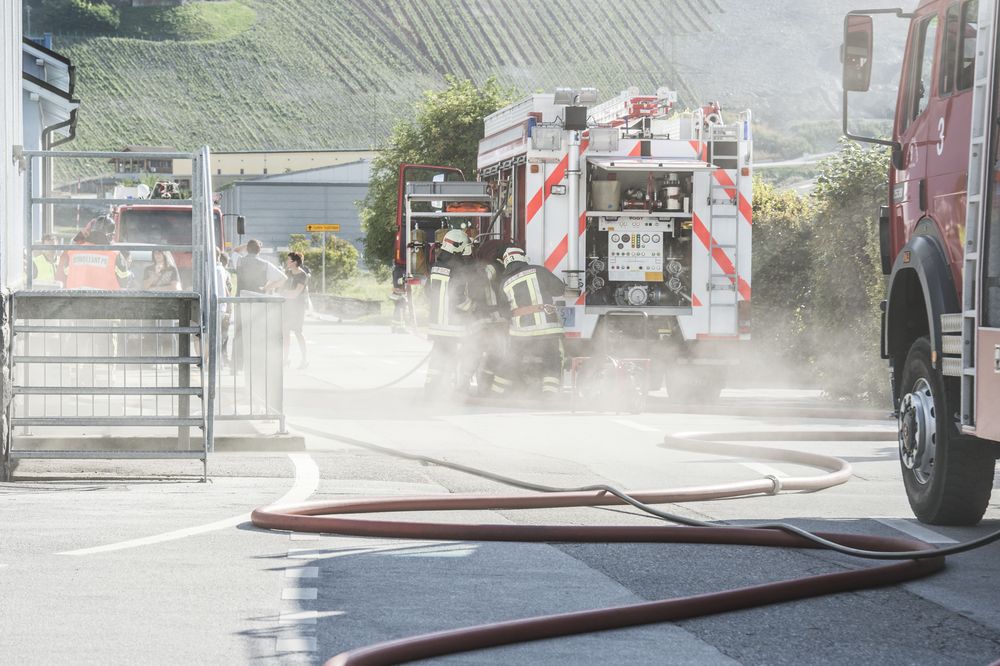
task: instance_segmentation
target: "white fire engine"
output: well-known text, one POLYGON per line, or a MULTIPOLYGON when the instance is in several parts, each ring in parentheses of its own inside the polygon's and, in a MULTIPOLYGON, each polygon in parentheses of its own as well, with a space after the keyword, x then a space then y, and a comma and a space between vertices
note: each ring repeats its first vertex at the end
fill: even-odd
POLYGON ((750 111, 741 112, 734 123, 725 123, 717 103, 687 112, 675 111, 676 94, 664 88, 645 96, 632 89, 596 106, 595 89, 559 89, 553 94, 533 94, 487 117, 478 155, 479 177, 489 185, 496 214, 484 235, 523 246, 531 262, 541 264, 566 281, 569 296, 561 307, 570 355, 589 355, 598 344, 612 357, 628 352, 616 346, 645 339, 657 348, 649 353, 655 360, 715 367, 699 371, 699 379, 667 369, 667 379, 684 376, 685 390, 702 397, 715 397, 722 386, 725 366, 736 361, 740 342, 750 340, 751 265, 752 139, 750 111))

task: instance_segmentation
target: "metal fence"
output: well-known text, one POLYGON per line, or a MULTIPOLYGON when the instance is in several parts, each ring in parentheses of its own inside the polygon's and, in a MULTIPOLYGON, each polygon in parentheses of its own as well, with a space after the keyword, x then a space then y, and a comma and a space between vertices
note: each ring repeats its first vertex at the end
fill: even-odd
POLYGON ((220 315, 219 334, 221 362, 217 368, 216 381, 217 392, 215 418, 220 421, 276 421, 279 425, 279 433, 286 433, 283 403, 283 353, 282 310, 283 298, 275 296, 253 295, 219 298, 220 315))

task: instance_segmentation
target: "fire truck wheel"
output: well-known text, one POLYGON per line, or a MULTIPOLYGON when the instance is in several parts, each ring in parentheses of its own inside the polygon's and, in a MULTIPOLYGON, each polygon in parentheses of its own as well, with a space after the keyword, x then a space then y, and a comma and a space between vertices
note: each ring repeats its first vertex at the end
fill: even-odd
POLYGON ((915 341, 910 349, 903 369, 898 414, 898 437, 901 469, 909 502, 916 517, 923 523, 946 525, 974 525, 982 518, 989 503, 994 471, 994 459, 990 449, 973 439, 960 436, 943 376, 931 367, 931 348, 927 336, 915 341))

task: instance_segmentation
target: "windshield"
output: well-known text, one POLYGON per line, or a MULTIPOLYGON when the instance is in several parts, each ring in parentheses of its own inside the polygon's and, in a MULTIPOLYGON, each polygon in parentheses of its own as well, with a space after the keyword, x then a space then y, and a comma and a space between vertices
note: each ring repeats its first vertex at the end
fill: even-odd
MULTIPOLYGON (((192 220, 190 210, 181 209, 175 210, 132 209, 121 212, 119 242, 177 245, 190 244, 192 220)), ((214 215, 215 221, 216 244, 221 247, 222 239, 222 218, 217 210, 214 215)))

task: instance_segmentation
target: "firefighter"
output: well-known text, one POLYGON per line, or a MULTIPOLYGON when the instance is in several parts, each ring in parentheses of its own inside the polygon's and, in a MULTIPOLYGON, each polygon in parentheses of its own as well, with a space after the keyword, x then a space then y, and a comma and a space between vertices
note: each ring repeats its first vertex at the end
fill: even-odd
POLYGON ((561 386, 563 325, 558 310, 553 303, 554 298, 565 295, 565 284, 545 267, 528 264, 524 250, 518 247, 508 247, 503 254, 504 271, 501 277, 501 290, 509 309, 508 347, 502 365, 493 379, 492 394, 503 395, 510 389, 519 371, 522 359, 531 356, 539 357, 541 361, 543 397, 550 398, 557 396, 561 386))
MULTIPOLYGON (((435 390, 450 386, 457 370, 465 371, 459 357, 472 315, 473 302, 470 296, 471 241, 463 230, 450 230, 442 239, 440 251, 431 269, 426 290, 430 313, 428 334, 433 343, 425 385, 427 389, 435 390)), ((462 385, 460 378, 456 385, 460 389, 462 385)))
MULTIPOLYGON (((106 249, 97 250, 71 249, 64 253, 65 260, 64 269, 67 288, 81 288, 114 291, 120 290, 131 279, 131 272, 126 258, 118 251, 106 249)), ((105 215, 91 221, 80 237, 78 245, 84 248, 89 245, 111 245, 116 225, 111 217, 105 215)))
MULTIPOLYGON (((32 269, 32 276, 33 282, 49 286, 57 283, 56 276, 59 262, 56 251, 52 250, 43 250, 33 256, 32 269)), ((53 234, 46 234, 42 236, 41 243, 48 245, 54 245, 58 244, 58 238, 53 234)))

